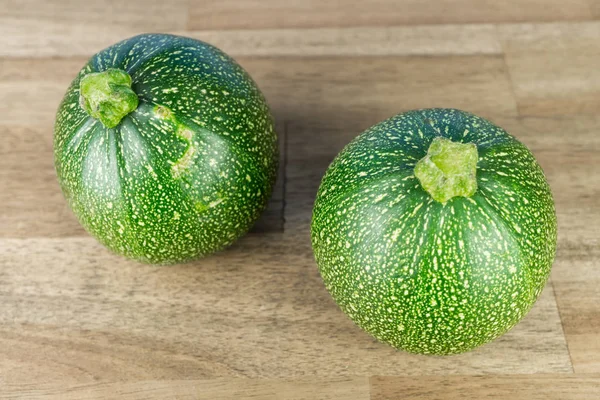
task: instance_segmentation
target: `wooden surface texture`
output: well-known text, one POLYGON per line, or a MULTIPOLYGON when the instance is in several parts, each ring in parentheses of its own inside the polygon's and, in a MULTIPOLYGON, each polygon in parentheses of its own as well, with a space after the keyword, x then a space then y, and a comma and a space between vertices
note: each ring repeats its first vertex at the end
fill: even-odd
POLYGON ((0 0, 0 399, 508 399, 600 399, 600 2, 596 0, 411 0, 341 1, 293 0, 170 0, 87 1, 0 0), (558 252, 551 279, 534 309, 507 335, 470 353, 449 357, 424 357, 396 351, 363 333, 337 308, 321 282, 310 248, 309 226, 313 201, 322 175, 337 152, 364 129, 399 112, 422 107, 450 107, 468 110, 498 123, 530 147, 544 169, 555 196, 559 226, 558 252), (277 122, 281 148, 281 171, 269 209, 251 233, 224 252, 189 264, 157 268, 128 261, 111 254, 83 231, 66 205, 55 178, 52 155, 53 121, 58 104, 71 79, 94 52, 133 34, 161 31, 181 34, 208 41, 232 55, 252 75, 267 97, 277 122))

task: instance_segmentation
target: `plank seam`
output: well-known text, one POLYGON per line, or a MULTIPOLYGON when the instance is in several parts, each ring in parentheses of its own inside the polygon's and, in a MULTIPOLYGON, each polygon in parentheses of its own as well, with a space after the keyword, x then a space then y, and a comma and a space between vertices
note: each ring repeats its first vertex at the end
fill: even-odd
POLYGON ((557 310, 559 317, 561 328, 562 334, 564 338, 567 351, 569 358, 569 362, 571 367, 571 371, 574 375, 575 370, 569 346, 569 342, 567 336, 565 332, 563 321, 563 317, 558 299, 557 292, 552 278, 550 277, 549 282, 552 288, 557 310))
POLYGON ((283 151, 283 165, 279 168, 283 168, 282 179, 283 179, 282 186, 282 199, 281 214, 282 232, 285 233, 286 227, 286 210, 287 202, 286 198, 287 190, 287 179, 288 157, 288 150, 289 146, 288 141, 288 126, 289 124, 287 120, 284 120, 283 127, 283 138, 284 142, 283 151))
MULTIPOLYGON (((518 99, 515 88, 514 82, 507 59, 507 53, 502 40, 499 40, 502 51, 502 58, 505 69, 505 74, 509 82, 509 86, 510 92, 515 104, 515 108, 517 116, 517 118, 523 117, 518 99)), ((496 36, 500 39, 500 33, 498 30, 498 25, 495 26, 496 36)))

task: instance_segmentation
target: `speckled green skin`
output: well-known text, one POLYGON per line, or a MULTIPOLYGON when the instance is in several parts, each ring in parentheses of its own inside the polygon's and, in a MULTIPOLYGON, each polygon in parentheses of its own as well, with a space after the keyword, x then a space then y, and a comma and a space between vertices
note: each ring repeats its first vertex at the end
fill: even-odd
POLYGON ((529 150, 502 129, 483 119, 458 110, 446 109, 428 109, 401 114, 372 127, 352 141, 334 160, 322 181, 314 207, 312 225, 312 245, 323 280, 337 303, 353 321, 380 340, 410 352, 428 354, 449 354, 467 351, 492 340, 513 327, 531 308, 546 283, 555 254, 557 229, 553 199, 542 170, 529 150), (432 199, 414 175, 415 164, 426 155, 430 144, 437 135, 458 142, 476 144, 479 157, 476 170, 477 190, 471 197, 454 197, 443 204, 432 199))
POLYGON ((122 41, 94 55, 71 84, 58 110, 54 138, 55 165, 61 188, 72 209, 85 229, 114 252, 143 262, 163 264, 185 261, 217 251, 232 243, 251 227, 267 204, 275 180, 277 167, 277 138, 266 102, 256 85, 244 70, 223 52, 205 43, 187 38, 169 35, 147 34, 122 41), (137 109, 124 117, 116 127, 108 129, 99 121, 89 116, 80 105, 79 81, 85 74, 104 71, 110 68, 124 69, 132 78, 132 88, 140 100, 137 109))

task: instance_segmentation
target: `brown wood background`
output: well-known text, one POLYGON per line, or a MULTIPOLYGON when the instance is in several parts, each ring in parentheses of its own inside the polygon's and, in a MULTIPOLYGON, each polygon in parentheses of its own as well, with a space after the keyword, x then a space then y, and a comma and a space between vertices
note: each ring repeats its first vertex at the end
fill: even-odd
POLYGON ((596 0, 292 0, 118 0, 92 1, 0 0, 0 399, 488 399, 599 399, 600 391, 600 1, 596 0), (363 129, 398 112, 421 107, 453 107, 472 111, 503 126, 531 148, 545 170, 555 196, 559 222, 558 253, 550 282, 532 312, 506 336, 471 353, 446 358, 409 355, 380 344, 351 323, 334 304, 321 282, 311 253, 308 231, 313 198, 323 172, 336 153, 363 129), (281 175, 269 211, 251 233, 225 252, 190 264, 158 268, 126 261, 109 253, 82 230, 65 204, 56 182, 52 157, 53 113, 73 76, 95 51, 140 32, 181 33, 210 42, 234 56, 254 77, 269 100, 278 123, 282 153, 281 175))

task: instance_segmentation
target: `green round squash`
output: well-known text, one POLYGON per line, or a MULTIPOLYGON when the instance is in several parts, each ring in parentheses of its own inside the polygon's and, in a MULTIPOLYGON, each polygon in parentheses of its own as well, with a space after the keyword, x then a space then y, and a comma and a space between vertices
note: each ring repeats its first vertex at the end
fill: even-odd
POLYGON ((325 285, 341 308, 354 322, 381 341, 410 352, 426 354, 450 354, 464 352, 490 341, 508 331, 530 310, 544 287, 549 275, 556 249, 557 225, 552 195, 542 170, 529 150, 501 128, 477 116, 455 109, 427 109, 404 113, 373 126, 346 146, 329 167, 319 189, 313 212, 311 235, 316 260, 325 285))
POLYGON ((249 230, 267 204, 275 180, 278 160, 277 138, 265 99, 251 78, 235 61, 213 46, 190 38, 159 34, 145 34, 122 41, 94 55, 79 73, 67 91, 57 113, 54 138, 55 167, 62 191, 74 213, 86 230, 114 252, 140 261, 159 264, 179 262, 203 256, 224 248, 249 230))

